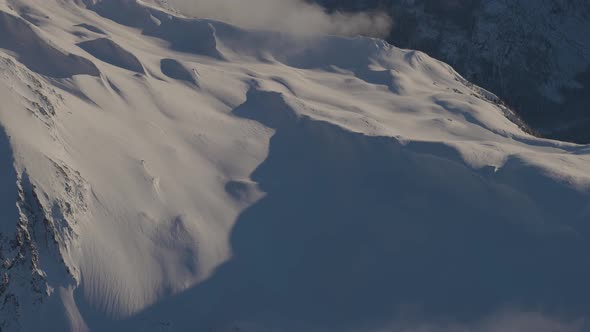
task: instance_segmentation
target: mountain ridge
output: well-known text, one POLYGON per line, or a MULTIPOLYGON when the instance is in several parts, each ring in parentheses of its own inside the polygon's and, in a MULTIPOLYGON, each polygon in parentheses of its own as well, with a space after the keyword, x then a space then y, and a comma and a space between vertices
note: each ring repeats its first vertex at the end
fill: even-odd
POLYGON ((473 0, 441 1, 419 0, 412 1, 396 0, 357 1, 353 0, 317 0, 330 10, 356 11, 377 8, 391 14, 395 23, 387 40, 396 46, 421 50, 452 65, 469 80, 495 93, 508 103, 528 124, 543 136, 587 144, 587 122, 588 69, 590 65, 590 40, 586 37, 590 28, 590 6, 584 0, 547 0, 535 1, 473 0))
POLYGON ((28 0, 0 1, 2 16, 26 24, 39 42, 31 49, 0 45, 0 123, 6 134, 1 139, 2 167, 12 170, 0 182, 7 185, 1 203, 17 207, 1 217, 0 324, 4 330, 200 330, 361 331, 381 331, 405 322, 404 307, 416 312, 416 323, 403 328, 411 330, 432 324, 431 331, 447 331, 435 322, 449 320, 459 329, 499 332, 494 318, 508 307, 517 307, 501 319, 535 332, 540 327, 582 332, 587 311, 587 248, 590 187, 588 146, 535 138, 521 129, 511 113, 494 95, 466 81, 455 70, 421 52, 396 48, 381 40, 362 37, 313 36, 309 39, 284 33, 243 29, 221 22, 180 17, 138 1, 112 0, 86 2, 28 0), (20 60, 39 46, 92 65, 97 71, 62 74, 20 60), (119 47, 113 60, 78 46, 103 37, 119 47), (16 9, 30 7, 46 19, 29 21, 16 9), (131 55, 133 67, 119 65, 131 55), (175 61, 172 68, 162 64, 166 59, 175 61))

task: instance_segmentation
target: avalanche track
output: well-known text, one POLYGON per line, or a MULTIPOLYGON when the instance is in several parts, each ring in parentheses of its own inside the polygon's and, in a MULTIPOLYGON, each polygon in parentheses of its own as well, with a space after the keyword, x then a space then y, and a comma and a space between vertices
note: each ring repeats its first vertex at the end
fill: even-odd
POLYGON ((151 3, 129 0, 0 0, 0 323, 2 331, 331 331, 583 331, 590 311, 590 147, 534 138, 522 130, 517 118, 494 95, 466 81, 449 66, 416 51, 398 49, 378 39, 326 36, 302 37, 276 32, 247 30, 216 21, 183 18, 151 3))

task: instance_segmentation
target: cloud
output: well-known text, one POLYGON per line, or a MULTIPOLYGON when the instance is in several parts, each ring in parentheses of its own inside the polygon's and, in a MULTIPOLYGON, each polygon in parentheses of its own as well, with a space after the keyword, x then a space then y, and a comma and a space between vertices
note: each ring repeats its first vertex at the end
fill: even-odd
POLYGON ((377 37, 385 37, 390 30, 392 22, 389 16, 381 12, 344 13, 339 12, 327 14, 320 6, 308 3, 304 0, 169 0, 171 6, 188 15, 203 18, 209 18, 227 22, 243 27, 259 29, 285 31, 303 35, 311 34, 363 35, 377 37))

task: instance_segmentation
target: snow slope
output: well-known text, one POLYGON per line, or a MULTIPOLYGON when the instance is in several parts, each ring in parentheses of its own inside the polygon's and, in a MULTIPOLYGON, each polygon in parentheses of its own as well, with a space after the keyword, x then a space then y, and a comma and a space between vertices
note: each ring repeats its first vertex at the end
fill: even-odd
POLYGON ((522 131, 496 97, 464 80, 450 67, 420 52, 398 49, 376 39, 323 36, 303 38, 281 33, 245 30, 219 22, 183 19, 148 4, 127 0, 77 1, 61 0, 0 0, 0 163, 1 167, 0 316, 1 330, 144 331, 370 331, 393 330, 582 331, 589 306, 589 277, 590 159, 588 147, 535 138, 522 131))
MULTIPOLYGON (((510 104, 517 113, 533 128, 546 137, 582 143, 590 143, 588 108, 590 97, 590 2, 586 0, 369 0, 314 0, 332 10, 343 8, 350 11, 365 10, 369 8, 385 8, 393 17, 394 24, 388 41, 397 46, 417 49, 450 64, 467 79, 493 92, 510 104)), ((183 0, 169 0, 173 3, 183 0)))

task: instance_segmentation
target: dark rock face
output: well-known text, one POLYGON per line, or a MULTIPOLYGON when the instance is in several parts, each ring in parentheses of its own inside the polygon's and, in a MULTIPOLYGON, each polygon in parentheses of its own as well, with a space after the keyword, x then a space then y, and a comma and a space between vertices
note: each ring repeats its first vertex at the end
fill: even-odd
POLYGON ((458 0, 449 1, 428 0, 315 0, 331 10, 348 10, 385 9, 392 14, 395 24, 387 41, 399 47, 417 49, 452 65, 469 80, 497 94, 511 106, 531 126, 544 136, 578 142, 590 143, 590 112, 588 108, 590 101, 588 73, 590 66, 590 2, 583 0, 458 0))
POLYGON ((132 71, 143 74, 145 73, 142 65, 138 59, 132 54, 108 38, 101 38, 80 43, 77 45, 99 59, 110 64, 132 71))
POLYGON ((7 13, 0 11, 0 48, 9 50, 17 54, 18 60, 34 72, 44 75, 56 78, 67 78, 81 74, 96 76, 100 74, 95 65, 89 60, 73 54, 67 54, 56 48, 38 36, 34 29, 25 20, 7 13))

